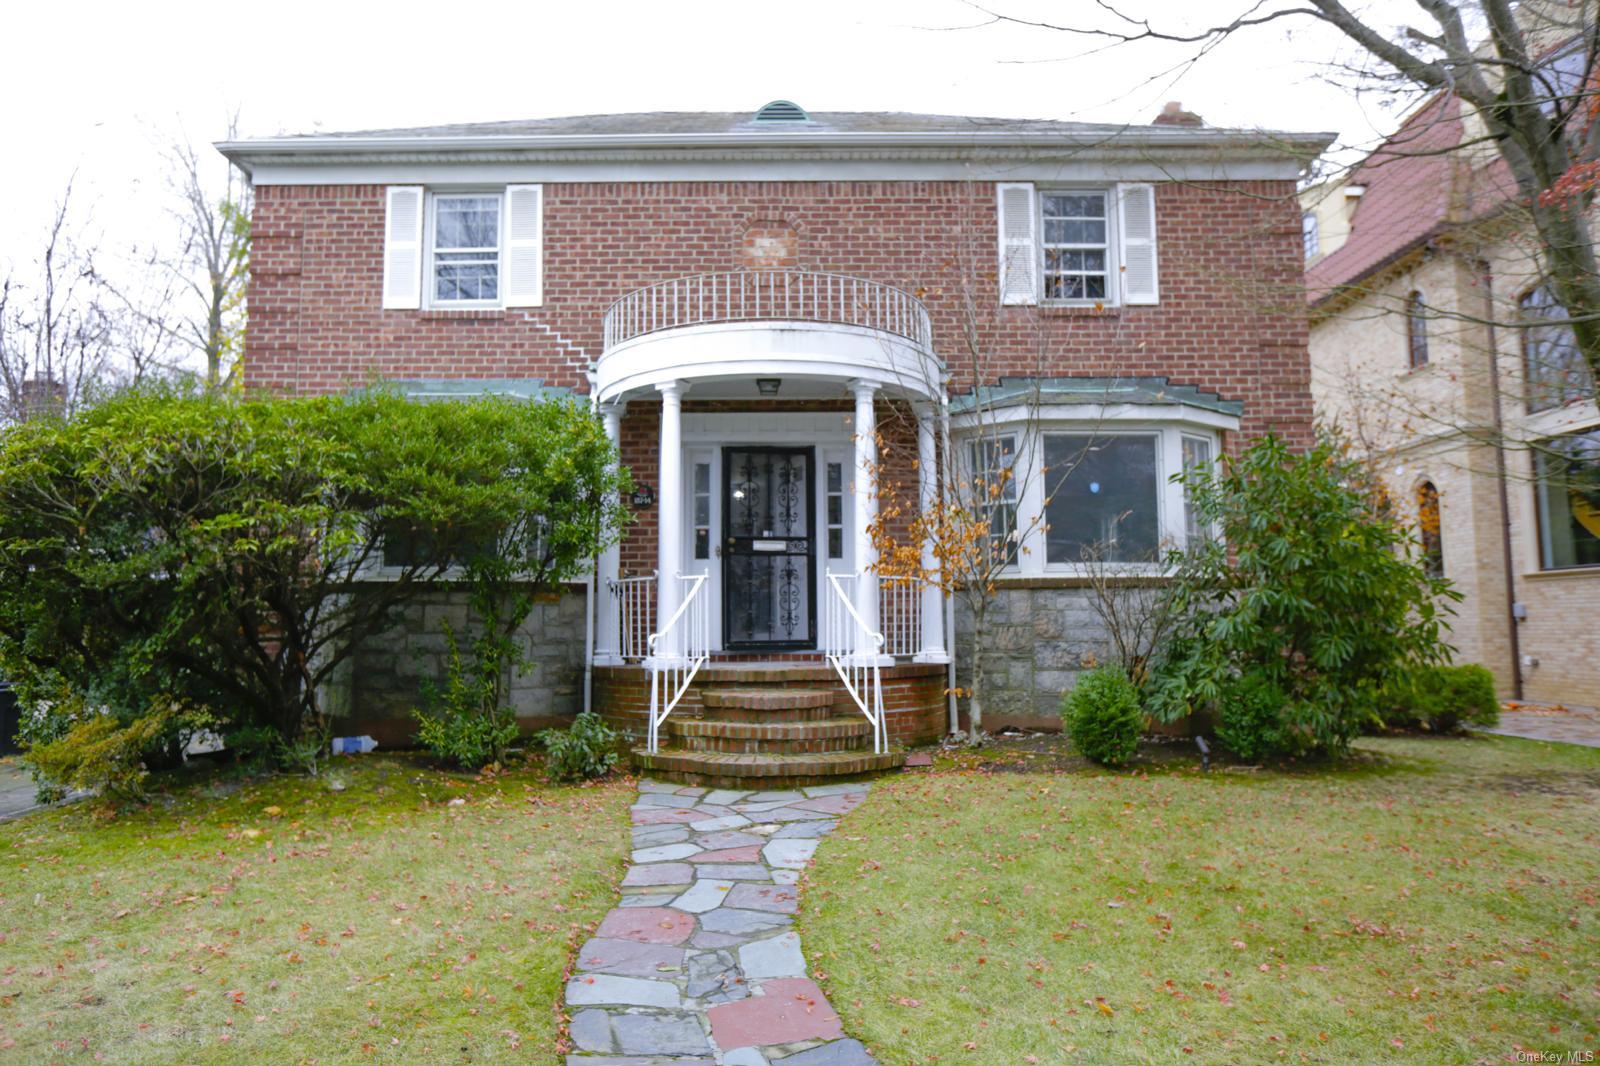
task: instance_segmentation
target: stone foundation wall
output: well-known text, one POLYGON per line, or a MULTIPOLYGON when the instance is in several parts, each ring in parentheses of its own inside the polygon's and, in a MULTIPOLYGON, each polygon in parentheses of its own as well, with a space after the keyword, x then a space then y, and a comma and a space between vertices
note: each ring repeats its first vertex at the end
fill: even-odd
MULTIPOLYGON (((463 644, 470 640, 465 589, 446 589, 427 594, 407 609, 396 627, 368 638, 351 659, 338 693, 331 694, 339 713, 334 726, 339 735, 370 734, 386 747, 411 743, 416 729, 410 711, 419 703, 423 680, 445 681, 449 654, 442 624, 448 619, 463 644)), ((585 594, 583 586, 573 584, 537 603, 520 633, 534 665, 509 683, 509 699, 524 732, 567 722, 582 709, 585 629, 585 594)))
MULTIPOLYGON (((1092 590, 1070 579, 1045 579, 1037 581, 1009 583, 998 588, 988 611, 984 644, 985 728, 991 731, 1008 726, 1042 729, 1059 729, 1061 694, 1071 690, 1079 673, 1109 659, 1110 641, 1106 628, 1092 606, 1092 590)), ((972 614, 959 595, 956 599, 957 680, 961 688, 970 687, 974 630, 972 614)), ((962 725, 966 723, 966 699, 961 700, 962 725)))

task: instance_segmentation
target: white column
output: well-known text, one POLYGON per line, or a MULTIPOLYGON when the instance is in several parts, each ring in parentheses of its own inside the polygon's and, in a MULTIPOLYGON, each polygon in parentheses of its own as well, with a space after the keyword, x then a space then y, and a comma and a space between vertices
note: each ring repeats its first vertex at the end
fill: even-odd
MULTIPOLYGON (((936 437, 936 409, 933 403, 919 403, 918 408, 918 456, 920 509, 925 516, 937 508, 938 480, 936 437)), ((914 657, 914 661, 926 663, 944 663, 950 660, 946 650, 943 623, 943 595, 935 581, 926 581, 920 593, 920 631, 921 647, 914 657)), ((928 574, 934 574, 939 563, 931 540, 924 538, 921 550, 921 569, 928 574)))
MULTIPOLYGON (((620 598, 615 592, 614 583, 620 579, 620 543, 614 543, 601 551, 598 563, 596 594, 599 601, 594 654, 594 663, 601 665, 616 665, 622 662, 619 644, 621 626, 620 609, 620 598)), ((600 407, 606 437, 614 447, 620 447, 620 423, 625 404, 605 404, 600 407)))
MULTIPOLYGON (((681 589, 679 574, 682 564, 682 469, 681 404, 683 382, 673 381, 656 386, 662 396, 658 461, 659 477, 657 506, 658 574, 656 625, 659 633, 670 622, 680 603, 681 589)), ((655 650, 659 657, 672 657, 681 653, 682 633, 662 636, 655 650)))
MULTIPOLYGON (((854 431, 855 437, 854 492, 854 559, 859 572, 855 587, 855 608, 869 631, 879 632, 879 613, 878 575, 875 570, 877 555, 871 532, 878 512, 876 428, 874 402, 878 385, 857 380, 850 383, 855 400, 854 431)), ((857 655, 865 655, 876 650, 871 648, 856 648, 857 655)))

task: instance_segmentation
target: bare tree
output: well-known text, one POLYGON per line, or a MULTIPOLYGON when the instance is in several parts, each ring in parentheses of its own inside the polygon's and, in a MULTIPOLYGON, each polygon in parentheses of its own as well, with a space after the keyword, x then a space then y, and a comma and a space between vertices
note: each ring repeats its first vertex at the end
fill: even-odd
MULTIPOLYGON (((148 324, 159 332, 161 323, 169 323, 174 338, 203 359, 206 389, 217 392, 232 385, 242 352, 246 317, 245 295, 250 241, 251 188, 240 170, 223 160, 212 166, 209 151, 204 158, 187 137, 181 134, 173 138, 164 151, 172 203, 171 212, 179 237, 175 248, 162 263, 176 282, 174 294, 187 293, 187 308, 174 316, 169 308, 153 308, 148 324)), ((230 118, 227 132, 230 139, 237 133, 237 114, 230 118)))
POLYGON ((53 212, 42 251, 32 266, 30 278, 13 272, 0 281, 0 422, 16 422, 48 412, 67 413, 78 406, 110 372, 114 363, 116 336, 115 313, 95 264, 96 249, 82 245, 74 233, 72 218, 73 181, 69 180, 53 212))
POLYGON ((1600 25, 1596 0, 1526 0, 1416 0, 1421 23, 1394 28, 1379 25, 1341 0, 1240 0, 1238 15, 1206 25, 1161 24, 1107 0, 1074 7, 1081 19, 1063 23, 1030 20, 986 9, 992 20, 1063 33, 1113 47, 1151 44, 1192 47, 1187 63, 1194 63, 1232 36, 1276 22, 1313 21, 1334 28, 1356 45, 1365 60, 1354 71, 1368 87, 1456 96, 1473 119, 1468 135, 1447 150, 1498 159, 1506 168, 1530 223, 1541 268, 1600 390, 1600 284, 1589 213, 1600 184, 1600 85, 1595 74, 1600 56, 1600 25))

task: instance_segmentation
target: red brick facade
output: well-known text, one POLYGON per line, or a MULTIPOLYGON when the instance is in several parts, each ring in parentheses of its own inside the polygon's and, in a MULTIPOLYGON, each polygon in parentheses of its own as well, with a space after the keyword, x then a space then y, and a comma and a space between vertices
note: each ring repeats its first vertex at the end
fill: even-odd
MULTIPOLYGON (((550 184, 544 188, 544 307, 524 310, 426 311, 381 309, 384 191, 382 186, 261 186, 256 192, 245 377, 250 386, 320 393, 383 378, 531 378, 587 392, 586 370, 600 355, 602 318, 611 301, 636 288, 666 278, 757 266, 781 266, 842 273, 892 283, 919 295, 930 309, 935 343, 961 389, 976 376, 1161 376, 1244 402, 1243 434, 1274 430, 1300 443, 1311 436, 1311 409, 1306 330, 1299 291, 1302 249, 1293 182, 1167 183, 1157 186, 1160 305, 1116 309, 1000 307, 994 295, 995 191, 991 182, 802 182, 550 184), (985 354, 980 366, 964 347, 964 288, 983 295, 976 325, 985 354)), ((622 453, 638 484, 657 485, 658 416, 654 404, 633 403, 622 424, 622 453)), ((885 453, 885 474, 910 484, 915 442, 907 423, 879 404, 880 427, 901 446, 885 453)), ((642 509, 623 548, 623 573, 655 569, 655 509, 642 509)), ((699 409, 691 388, 684 410, 699 409)))
MULTIPOLYGON (((971 382, 973 360, 963 347, 963 291, 977 291, 991 307, 996 242, 994 185, 982 182, 827 182, 573 183, 544 186, 544 307, 509 311, 400 311, 380 309, 385 194, 381 185, 259 186, 256 201, 245 376, 251 386, 317 392, 383 378, 535 378, 584 392, 586 367, 600 355, 602 317, 610 302, 636 287, 671 277, 777 263, 894 283, 922 296, 932 315, 935 344, 962 387, 971 382)), ((1272 428, 1300 442, 1310 438, 1311 416, 1305 322, 1298 293, 1302 264, 1298 209, 1289 180, 1158 184, 1159 306, 1104 309, 991 308, 976 323, 986 354, 982 374, 1163 376, 1245 403, 1242 430, 1247 436, 1272 428)), ((645 432, 643 411, 630 408, 630 438, 645 432)))

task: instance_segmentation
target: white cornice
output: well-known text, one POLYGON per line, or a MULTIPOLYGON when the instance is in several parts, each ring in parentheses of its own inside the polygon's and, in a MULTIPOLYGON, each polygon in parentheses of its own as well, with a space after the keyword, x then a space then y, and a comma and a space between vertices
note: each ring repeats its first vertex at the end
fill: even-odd
POLYGON ((300 137, 221 142, 216 148, 262 184, 383 183, 436 174, 447 180, 484 180, 478 175, 506 168, 547 181, 655 180, 819 180, 865 178, 940 180, 1059 179, 1064 170, 1115 166, 1130 178, 1222 179, 1293 178, 1327 145, 1331 135, 1129 126, 1109 133, 1018 134, 1014 133, 768 133, 574 136, 300 137))

